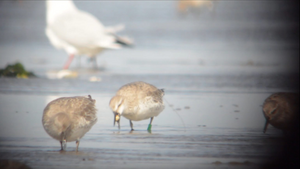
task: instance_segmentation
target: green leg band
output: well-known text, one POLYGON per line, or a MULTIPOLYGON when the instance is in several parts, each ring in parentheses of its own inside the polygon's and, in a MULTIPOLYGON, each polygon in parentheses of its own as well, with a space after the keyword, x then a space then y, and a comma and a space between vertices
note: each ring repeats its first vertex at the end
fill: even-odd
POLYGON ((150 131, 151 131, 152 126, 153 125, 149 124, 147 130, 150 131))

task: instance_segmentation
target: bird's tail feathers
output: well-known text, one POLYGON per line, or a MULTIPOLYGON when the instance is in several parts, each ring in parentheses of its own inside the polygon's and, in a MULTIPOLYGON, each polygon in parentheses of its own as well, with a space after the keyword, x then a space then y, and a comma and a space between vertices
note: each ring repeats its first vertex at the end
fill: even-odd
POLYGON ((125 36, 116 36, 116 43, 120 44, 124 46, 132 46, 134 42, 133 40, 125 36))

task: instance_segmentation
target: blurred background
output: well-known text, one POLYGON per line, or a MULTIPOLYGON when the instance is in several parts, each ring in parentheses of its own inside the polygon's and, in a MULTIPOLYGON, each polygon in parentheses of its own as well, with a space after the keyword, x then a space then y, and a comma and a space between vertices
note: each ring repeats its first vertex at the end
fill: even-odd
MULTIPOLYGON (((240 74, 299 73, 298 67, 299 61, 299 9, 298 2, 292 1, 267 1, 229 0, 211 1, 207 4, 196 6, 178 1, 144 1, 74 1, 77 7, 94 15, 106 26, 124 24, 126 29, 119 34, 128 36, 134 40, 135 44, 133 48, 107 51, 99 54, 98 63, 103 70, 95 73, 99 74, 130 74, 183 75, 240 74)), ((45 34, 45 1, 29 1, 23 0, 21 1, 0 1, 0 67, 4 67, 6 64, 18 61, 22 62, 26 68, 34 72, 40 77, 50 77, 49 71, 60 69, 67 59, 65 51, 55 49, 49 42, 45 34)), ((90 68, 86 57, 81 57, 81 68, 90 68)), ((71 65, 71 69, 76 69, 79 61, 75 59, 71 65)), ((87 77, 89 72, 84 71, 80 73, 82 78, 87 77)))

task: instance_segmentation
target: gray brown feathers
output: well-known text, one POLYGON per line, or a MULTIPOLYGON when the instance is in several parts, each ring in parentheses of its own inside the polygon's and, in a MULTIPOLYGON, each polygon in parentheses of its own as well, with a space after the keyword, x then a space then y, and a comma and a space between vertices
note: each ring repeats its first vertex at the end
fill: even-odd
POLYGON ((293 130, 295 124, 298 120, 299 116, 299 95, 296 93, 286 93, 280 92, 282 93, 275 93, 268 97, 265 101, 263 105, 263 112, 267 122, 274 126, 276 128, 284 130, 293 130))
POLYGON ((110 101, 109 105, 113 112, 121 115, 130 120, 138 121, 158 116, 162 112, 164 108, 163 98, 164 94, 164 89, 159 89, 152 85, 144 82, 138 81, 139 82, 134 82, 127 84, 123 86, 118 90, 116 94, 110 101))
POLYGON ((139 98, 144 98, 148 96, 153 98, 154 101, 162 103, 162 97, 164 94, 164 90, 162 89, 158 89, 154 86, 150 84, 144 82, 138 81, 140 82, 133 82, 125 85, 121 87, 118 91, 116 95, 124 96, 127 97, 132 98, 136 98, 131 96, 136 96, 139 98))
POLYGON ((56 139, 61 141, 62 137, 68 141, 73 141, 78 140, 96 123, 97 119, 97 114, 96 116, 97 111, 95 107, 95 100, 91 98, 91 96, 86 97, 78 96, 76 97, 65 97, 59 98, 50 102, 45 108, 42 120, 43 125, 47 133, 52 137, 56 139))

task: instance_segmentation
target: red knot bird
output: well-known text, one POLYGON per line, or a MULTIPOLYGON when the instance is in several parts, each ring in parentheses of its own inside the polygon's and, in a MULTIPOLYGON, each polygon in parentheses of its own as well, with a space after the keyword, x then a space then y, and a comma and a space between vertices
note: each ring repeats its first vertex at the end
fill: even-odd
POLYGON ((150 118, 150 122, 147 130, 151 133, 152 122, 154 117, 158 116, 164 109, 164 105, 163 101, 164 91, 163 89, 159 89, 152 85, 144 82, 134 82, 125 85, 120 88, 117 92, 115 96, 111 99, 109 105, 112 110, 114 114, 114 125, 117 121, 120 130, 120 116, 127 118, 130 122, 131 131, 133 131, 133 125, 132 121, 138 121, 148 119, 150 118))
POLYGON ((97 121, 97 111, 95 107, 95 101, 90 95, 86 97, 82 96, 70 97, 63 97, 52 101, 45 107, 42 119, 42 123, 46 132, 53 138, 60 141, 61 146, 61 150, 66 150, 66 142, 76 141, 76 151, 78 151, 79 142, 81 138, 85 135, 97 121))

